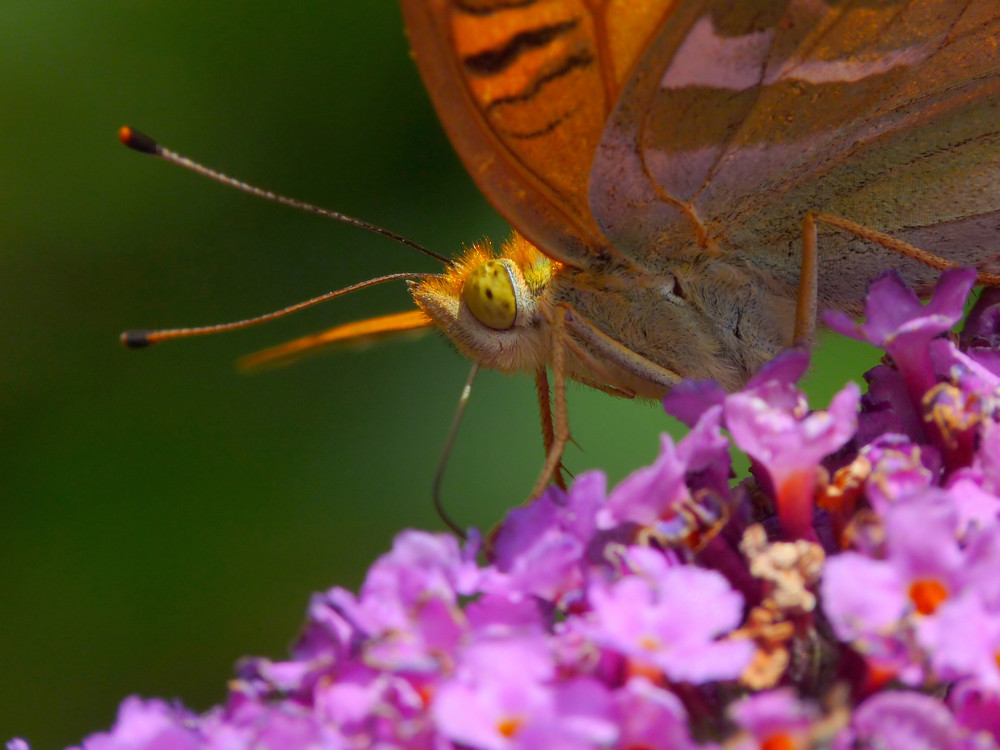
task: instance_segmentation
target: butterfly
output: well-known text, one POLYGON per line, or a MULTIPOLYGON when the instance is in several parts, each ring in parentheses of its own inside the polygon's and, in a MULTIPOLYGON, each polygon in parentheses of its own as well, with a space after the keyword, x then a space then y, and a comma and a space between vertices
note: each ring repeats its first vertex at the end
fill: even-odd
MULTIPOLYGON (((993 271, 1000 268, 1000 9, 995 0, 861 1, 773 0, 610 3, 563 0, 401 0, 418 69, 450 138, 480 188, 518 232, 496 259, 464 258, 444 275, 412 286, 417 305, 472 359, 505 371, 553 369, 556 375, 629 396, 659 397, 683 377, 710 378, 734 389, 796 338, 796 317, 807 332, 814 305, 859 313, 868 280, 892 266, 912 285, 927 290, 937 272, 891 239, 947 259, 993 271), (815 252, 815 304, 803 268, 803 224, 810 211, 827 215, 841 231, 825 232, 815 252)), ((551 470, 562 444, 549 445, 551 470)))
POLYGON ((624 397, 659 398, 683 378, 714 379, 729 389, 739 388, 763 363, 797 340, 810 340, 818 308, 860 313, 867 282, 887 268, 896 268, 910 285, 927 292, 941 267, 977 265, 981 282, 998 285, 1000 266, 1000 5, 994 0, 650 0, 628 3, 593 0, 400 0, 406 27, 420 74, 452 143, 483 193, 516 230, 498 253, 485 243, 474 246, 439 273, 410 282, 416 311, 378 318, 261 353, 257 361, 280 358, 313 343, 437 326, 474 362, 506 372, 532 372, 538 386, 547 459, 535 495, 556 475, 569 434, 564 391, 566 377, 624 397))

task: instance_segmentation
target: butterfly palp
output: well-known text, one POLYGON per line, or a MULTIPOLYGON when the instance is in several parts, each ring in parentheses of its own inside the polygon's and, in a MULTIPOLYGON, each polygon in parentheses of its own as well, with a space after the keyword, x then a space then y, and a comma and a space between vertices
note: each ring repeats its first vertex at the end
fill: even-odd
POLYGON ((501 260, 491 259, 480 264, 469 273, 463 284, 462 296, 469 310, 478 321, 490 328, 497 330, 507 330, 514 325, 517 312, 517 297, 510 272, 501 260))

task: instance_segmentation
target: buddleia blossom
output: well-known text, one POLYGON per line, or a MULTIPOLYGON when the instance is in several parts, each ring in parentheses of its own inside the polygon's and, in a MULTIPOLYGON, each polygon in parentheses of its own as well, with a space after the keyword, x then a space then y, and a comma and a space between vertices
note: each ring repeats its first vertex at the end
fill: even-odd
MULTIPOLYGON (((808 363, 806 352, 792 349, 771 363, 740 392, 728 395, 712 383, 683 383, 665 399, 665 407, 692 428, 679 442, 663 436, 658 458, 610 489, 602 472, 582 473, 566 492, 553 487, 539 501, 516 509, 489 535, 472 530, 463 544, 451 536, 406 530, 372 567, 357 594, 338 587, 313 595, 301 635, 288 660, 248 659, 240 663, 225 703, 201 715, 159 700, 125 699, 113 729, 84 739, 85 750, 296 748, 558 749, 713 748, 988 748, 1000 746, 1000 297, 985 293, 957 339, 952 334, 975 274, 947 273, 926 306, 893 275, 874 282, 862 324, 833 315, 832 327, 885 349, 888 359, 866 375, 867 393, 848 383, 824 409, 811 405, 796 384, 808 363), (751 475, 734 482, 729 453, 734 446, 751 457, 751 475)), ((9 750, 28 750, 23 740, 13 740, 9 750)))
POLYGON ((787 532, 798 537, 811 536, 813 506, 818 466, 823 458, 839 450, 856 431, 856 417, 860 396, 858 387, 851 382, 835 396, 828 410, 809 411, 805 395, 794 386, 809 364, 805 351, 793 349, 772 361, 748 385, 744 391, 729 396, 725 402, 725 420, 736 444, 753 459, 764 475, 757 474, 758 482, 765 482, 774 502, 778 517, 787 532))

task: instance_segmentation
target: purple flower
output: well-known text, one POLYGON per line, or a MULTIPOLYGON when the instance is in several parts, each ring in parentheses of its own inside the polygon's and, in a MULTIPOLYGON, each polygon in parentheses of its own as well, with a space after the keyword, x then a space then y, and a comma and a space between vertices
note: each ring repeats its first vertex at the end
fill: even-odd
MULTIPOLYGON (((852 383, 836 395, 827 411, 811 411, 796 384, 809 363, 805 351, 792 348, 764 367, 742 392, 726 395, 712 383, 681 384, 663 402, 692 428, 679 442, 664 436, 658 458, 608 491, 602 472, 583 473, 566 492, 552 487, 539 501, 513 510, 484 546, 477 531, 464 547, 451 537, 408 530, 372 565, 358 594, 336 587, 312 597, 301 637, 287 660, 243 660, 224 704, 199 716, 161 701, 124 700, 113 729, 84 740, 83 750, 277 750, 362 748, 541 750, 804 747, 825 743, 842 726, 835 748, 986 748, 1000 743, 1000 358, 993 347, 1000 345, 1000 302, 981 310, 962 334, 967 353, 940 336, 955 322, 972 276, 949 273, 926 307, 893 276, 874 283, 863 326, 834 318, 834 326, 889 349, 894 365, 871 370, 864 400, 852 383), (731 487, 730 444, 723 429, 753 460, 754 481, 731 487), (948 695, 948 703, 913 691, 885 692, 889 686, 918 686, 948 695)), ((30 750, 14 739, 7 750, 30 750)))
POLYGON ((391 552, 381 557, 371 568, 356 600, 346 591, 337 597, 340 611, 364 636, 363 652, 366 663, 385 667, 420 671, 435 670, 443 655, 449 652, 462 633, 463 617, 459 607, 459 596, 475 593, 479 584, 480 574, 474 561, 469 558, 470 551, 460 550, 454 537, 418 532, 404 532, 397 537, 391 552))
POLYGON ((696 424, 703 414, 713 407, 723 404, 726 394, 725 389, 714 381, 685 380, 672 388, 663 398, 662 403, 665 411, 676 418, 690 428, 696 424))
POLYGON ((961 528, 964 533, 963 542, 963 550, 965 558, 963 577, 967 588, 973 589, 991 611, 1000 611, 1000 576, 996 575, 1000 567, 1000 528, 995 523, 986 527, 971 529, 961 528))
MULTIPOLYGON (((812 517, 817 470, 823 459, 843 446, 855 432, 860 393, 856 385, 850 382, 832 401, 829 410, 810 412, 804 395, 788 380, 773 379, 761 381, 759 375, 751 388, 727 397, 725 407, 726 424, 733 436, 734 442, 766 470, 774 493, 779 518, 786 533, 795 538, 813 538, 812 517)), ((795 366, 804 360, 805 354, 786 357, 795 366)))
POLYGON ((334 587, 328 591, 312 595, 307 610, 307 622, 292 652, 296 663, 303 666, 313 662, 320 668, 325 664, 347 660, 357 653, 366 634, 358 624, 351 619, 348 613, 356 604, 356 598, 352 593, 339 587, 334 587))
POLYGON ((595 642, 640 663, 663 671, 671 681, 696 683, 737 678, 749 662, 753 652, 753 645, 746 640, 720 641, 715 639, 738 627, 742 619, 743 599, 719 573, 687 566, 673 566, 659 570, 651 581, 644 576, 629 576, 611 584, 595 583, 588 592, 592 610, 587 618, 587 632, 595 642))
POLYGON ((931 486, 937 473, 926 465, 933 460, 927 457, 932 451, 914 444, 904 436, 890 433, 882 436, 862 449, 861 454, 871 465, 870 473, 865 481, 865 492, 869 502, 877 513, 884 516, 896 503, 931 486))
POLYGON ((494 593, 505 592, 533 595, 556 603, 563 595, 578 590, 582 585, 585 569, 584 553, 587 545, 596 532, 596 515, 605 502, 606 478, 601 472, 587 472, 576 479, 568 494, 556 487, 550 488, 538 501, 512 510, 496 535, 493 545, 493 563, 496 570, 483 581, 483 589, 494 593))
POLYGON ((872 559, 860 553, 846 552, 827 560, 821 585, 821 597, 823 606, 839 640, 853 642, 872 636, 877 637, 893 632, 907 610, 908 602, 904 584, 898 570, 886 561, 872 559), (865 581, 864 587, 857 585, 858 581, 865 581))
MULTIPOLYGON (((346 743, 338 728, 318 721, 308 708, 292 701, 277 703, 268 703, 245 701, 237 705, 211 711, 198 720, 198 730, 200 738, 199 748, 251 748, 264 747, 276 750, 293 750, 306 747, 319 747, 338 748, 345 747, 346 743)), ((159 750, 160 745, 148 745, 149 750, 159 750)))
POLYGON ((988 691, 970 682, 963 681, 958 683, 949 694, 949 702, 959 724, 973 733, 981 733, 992 738, 996 745, 1000 745, 1000 694, 994 691, 988 691))
POLYGON ((957 515, 948 493, 937 490, 928 490, 923 493, 893 507, 885 516, 886 559, 899 573, 906 586, 913 609, 924 616, 933 614, 941 602, 962 589, 967 573, 967 561, 956 539, 957 515))
POLYGON ((992 413, 996 411, 997 393, 1000 388, 1000 374, 984 365, 973 357, 962 351, 949 339, 937 339, 929 343, 929 352, 934 369, 941 379, 952 383, 971 396, 986 397, 983 405, 977 409, 982 412, 992 413))
POLYGON ((661 453, 652 465, 633 472, 611 491, 606 507, 598 513, 598 526, 603 529, 613 528, 625 521, 647 528, 655 527, 660 521, 672 518, 681 506, 692 498, 692 489, 704 489, 719 495, 728 495, 729 457, 728 444, 721 432, 721 407, 715 406, 702 415, 694 429, 675 446, 669 435, 661 435, 661 453))
POLYGON ((979 362, 1000 375, 997 365, 998 352, 1000 352, 1000 291, 994 288, 988 288, 983 290, 979 298, 967 317, 960 338, 960 347, 979 362))
POLYGON ((981 483, 984 489, 995 494, 1000 494, 1000 426, 996 421, 990 420, 983 424, 980 433, 980 440, 979 451, 973 460, 972 467, 981 478, 981 483))
POLYGON ((970 478, 960 477, 950 484, 949 491, 958 515, 957 528, 960 537, 965 537, 968 532, 979 529, 990 529, 1000 523, 1000 499, 994 494, 986 491, 979 484, 970 478))
POLYGON ((652 465, 639 469, 628 476, 611 491, 606 507, 598 515, 598 526, 604 529, 613 528, 627 520, 642 526, 651 526, 685 499, 689 498, 690 494, 684 482, 685 467, 670 436, 665 434, 661 438, 661 452, 652 465))
POLYGON ((129 697, 121 704, 115 724, 111 731, 90 736, 82 745, 83 750, 133 750, 137 748, 147 748, 159 750, 197 750, 203 746, 199 732, 194 727, 194 715, 184 709, 170 705, 160 700, 144 701, 136 697, 129 697))
POLYGON ((554 664, 543 638, 500 641, 486 641, 470 646, 464 654, 454 678, 441 685, 435 694, 431 710, 441 733, 456 743, 490 749, 547 747, 588 747, 587 743, 604 744, 613 741, 617 733, 610 719, 610 698, 606 689, 596 680, 583 678, 562 682, 555 682, 554 664))
POLYGON ((635 471, 612 490, 605 507, 598 511, 597 526, 606 533, 616 529, 636 530, 635 536, 666 546, 682 546, 692 551, 700 551, 727 518, 730 508, 731 494, 728 483, 731 472, 729 446, 721 431, 721 406, 715 405, 702 415, 690 433, 675 446, 669 435, 661 435, 661 453, 652 465, 635 471))
POLYGON ((940 383, 925 394, 924 401, 928 434, 941 453, 946 472, 950 473, 968 465, 973 458, 977 433, 977 425, 980 419, 975 403, 970 403, 962 390, 948 383, 940 383))
POLYGON ((823 608, 839 639, 855 646, 896 671, 905 672, 907 680, 919 679, 919 664, 905 647, 907 618, 923 619, 935 616, 943 602, 960 593, 970 582, 967 558, 959 547, 955 535, 956 516, 947 494, 939 490, 928 490, 890 508, 885 520, 885 559, 872 559, 859 553, 847 552, 828 559, 821 584, 823 608))
POLYGON ((972 591, 947 602, 941 606, 938 616, 919 623, 917 632, 920 641, 930 654, 931 665, 935 673, 941 680, 946 682, 968 677, 981 687, 994 693, 1000 692, 1000 613, 989 611, 982 600, 972 591))
POLYGON ((924 433, 922 412, 915 407, 902 376, 895 368, 885 365, 877 365, 863 375, 869 389, 862 398, 862 411, 859 417, 859 426, 856 440, 858 445, 865 445, 874 441, 887 434, 898 433, 906 436, 915 443, 924 441, 924 433))
POLYGON ((876 695, 866 700, 854 713, 849 727, 839 734, 834 745, 835 750, 848 750, 859 747, 875 747, 885 750, 956 750, 974 747, 967 732, 959 725, 947 707, 938 700, 929 696, 905 691, 891 691, 876 695))
POLYGON ((394 626, 407 622, 409 608, 433 595, 450 603, 456 601, 459 595, 473 593, 478 585, 479 571, 474 559, 476 549, 461 550, 456 539, 449 535, 406 530, 397 537, 390 552, 378 559, 370 569, 360 592, 362 605, 380 620, 377 626, 394 626))
POLYGON ((736 724, 751 736, 753 742, 749 747, 784 747, 789 748, 809 746, 808 739, 813 724, 819 713, 816 707, 802 702, 791 689, 786 688, 759 693, 742 699, 732 704, 729 709, 729 715, 736 724))
POLYGON ((621 732, 615 746, 616 750, 634 750, 640 748, 669 748, 673 750, 695 750, 698 746, 691 738, 687 723, 687 714, 679 698, 673 693, 651 683, 647 678, 641 676, 632 678, 614 694, 612 710, 621 732))
POLYGON ((976 279, 975 270, 961 269, 948 271, 943 274, 928 303, 924 305, 895 271, 887 272, 872 283, 865 307, 866 322, 860 325, 838 310, 826 314, 823 319, 833 329, 843 334, 885 349, 893 359, 906 384, 913 404, 919 404, 923 395, 935 382, 928 351, 929 340, 949 330, 961 319, 965 301, 976 279))
POLYGON ((443 734, 458 743, 487 748, 504 748, 512 746, 511 742, 527 725, 550 717, 554 711, 554 698, 549 682, 554 674, 554 668, 544 643, 540 640, 480 644, 470 647, 459 673, 455 678, 439 686, 434 695, 431 710, 436 723, 443 734), (496 669, 489 669, 495 663, 496 669))

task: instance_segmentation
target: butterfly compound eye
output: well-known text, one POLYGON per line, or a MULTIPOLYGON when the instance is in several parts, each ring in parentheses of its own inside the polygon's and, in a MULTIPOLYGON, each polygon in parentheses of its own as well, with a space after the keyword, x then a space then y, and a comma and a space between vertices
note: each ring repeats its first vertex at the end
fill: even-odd
POLYGON ((462 296, 470 311, 477 320, 492 329, 503 330, 511 328, 515 321, 517 305, 516 295, 509 271, 503 263, 497 260, 489 260, 477 266, 469 273, 464 282, 462 296))

